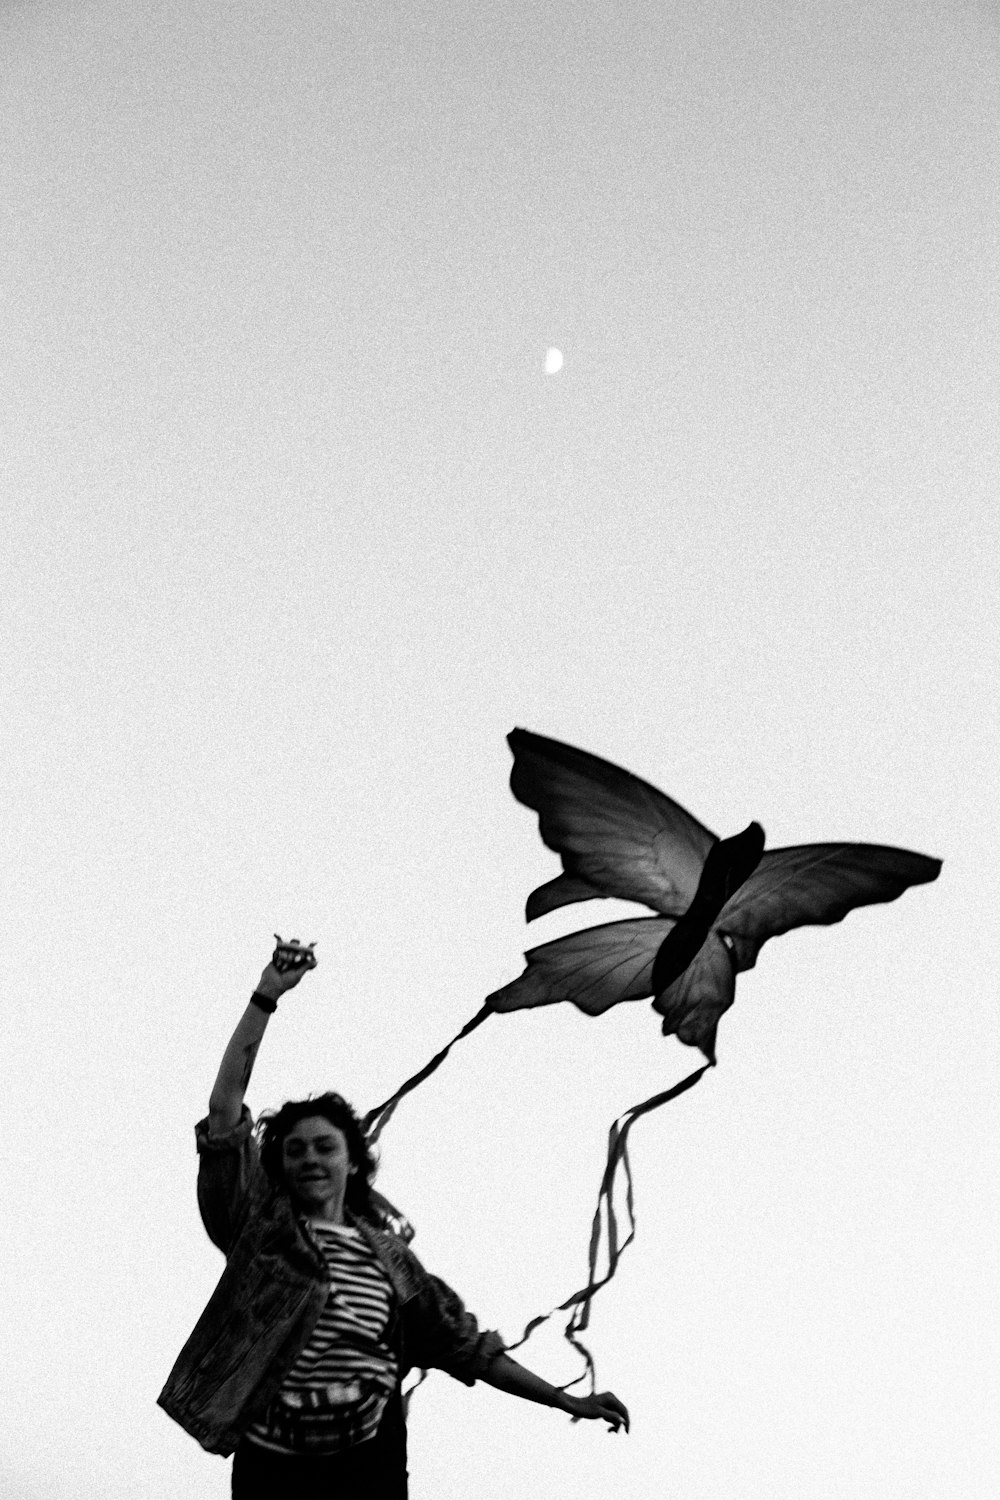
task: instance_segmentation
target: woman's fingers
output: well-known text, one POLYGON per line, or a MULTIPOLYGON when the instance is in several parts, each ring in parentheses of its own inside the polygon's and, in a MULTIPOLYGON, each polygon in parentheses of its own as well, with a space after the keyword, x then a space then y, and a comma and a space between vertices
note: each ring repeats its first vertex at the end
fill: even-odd
POLYGON ((304 948, 294 939, 287 943, 275 933, 276 946, 261 981, 275 989, 276 994, 280 995, 295 986, 305 972, 316 967, 317 962, 312 943, 304 948))
POLYGON ((604 1392, 580 1399, 576 1403, 576 1413, 572 1418, 573 1422, 582 1419, 601 1419, 607 1421, 614 1432, 622 1426, 629 1431, 629 1413, 623 1403, 611 1392, 604 1392))
POLYGON ((629 1413, 623 1403, 611 1392, 604 1392, 595 1398, 602 1406, 601 1416, 611 1424, 613 1430, 617 1431, 619 1426, 624 1426, 627 1433, 629 1429, 629 1413))
POLYGON ((303 948, 294 937, 290 942, 285 942, 275 933, 276 945, 272 958, 272 963, 280 975, 293 971, 303 971, 316 966, 317 960, 313 951, 315 942, 303 948))

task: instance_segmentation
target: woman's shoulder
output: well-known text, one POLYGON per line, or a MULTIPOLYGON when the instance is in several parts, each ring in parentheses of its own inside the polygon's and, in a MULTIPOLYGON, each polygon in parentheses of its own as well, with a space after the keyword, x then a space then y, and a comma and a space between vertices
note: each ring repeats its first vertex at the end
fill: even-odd
POLYGON ((407 1244, 411 1243, 415 1236, 414 1226, 404 1213, 375 1189, 370 1188, 369 1199, 371 1211, 369 1216, 375 1226, 395 1235, 407 1244))
POLYGON ((407 1242, 394 1232, 358 1215, 350 1214, 345 1221, 358 1230, 371 1247, 387 1271, 401 1301, 405 1301, 417 1293, 429 1279, 428 1275, 420 1261, 407 1242))

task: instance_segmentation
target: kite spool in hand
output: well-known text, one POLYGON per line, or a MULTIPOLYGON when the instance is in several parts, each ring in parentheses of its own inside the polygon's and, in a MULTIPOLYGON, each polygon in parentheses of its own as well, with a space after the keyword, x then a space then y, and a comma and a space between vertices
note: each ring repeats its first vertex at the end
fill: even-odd
POLYGON ((279 974, 314 968, 318 962, 314 953, 315 941, 303 948, 294 937, 289 943, 284 942, 279 935, 275 933, 276 947, 272 956, 272 964, 279 974))

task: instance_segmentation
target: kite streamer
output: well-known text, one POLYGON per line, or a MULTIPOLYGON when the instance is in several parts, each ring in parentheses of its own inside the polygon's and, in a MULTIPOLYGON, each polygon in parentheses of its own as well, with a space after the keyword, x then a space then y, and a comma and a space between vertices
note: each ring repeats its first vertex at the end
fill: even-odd
POLYGON ((526 1326, 519 1340, 507 1349, 520 1347, 534 1331, 557 1312, 574 1309, 565 1329, 565 1336, 584 1359, 585 1371, 576 1379, 561 1388, 567 1390, 589 1375, 591 1394, 596 1390, 596 1377, 592 1355, 575 1335, 589 1326, 590 1307, 593 1297, 615 1274, 620 1256, 635 1237, 635 1222, 633 1183, 627 1148, 627 1136, 636 1119, 684 1093, 698 1082, 712 1064, 707 1063, 679 1083, 633 1107, 612 1124, 609 1133, 608 1155, 592 1226, 589 1253, 588 1284, 549 1312, 535 1317, 526 1326), (623 1169, 626 1181, 626 1205, 629 1221, 628 1234, 619 1247, 617 1219, 614 1206, 615 1176, 620 1165, 623 1169), (597 1271, 601 1240, 607 1236, 607 1272, 601 1278, 597 1271))

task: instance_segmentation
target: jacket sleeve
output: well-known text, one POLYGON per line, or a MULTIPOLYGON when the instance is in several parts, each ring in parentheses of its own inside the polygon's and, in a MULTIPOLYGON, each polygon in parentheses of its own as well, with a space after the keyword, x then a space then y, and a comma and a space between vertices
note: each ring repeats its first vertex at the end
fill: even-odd
POLYGON ((199 1121, 195 1128, 199 1165, 197 1185, 198 1205, 206 1232, 214 1244, 227 1255, 244 1222, 251 1204, 265 1189, 265 1175, 260 1163, 258 1145, 252 1133, 254 1123, 248 1107, 244 1103, 240 1120, 229 1130, 217 1136, 209 1135, 208 1116, 199 1121))
POLYGON ((401 1308, 405 1365, 412 1367, 440 1369, 470 1387, 482 1376, 493 1359, 507 1347, 496 1330, 481 1330, 474 1315, 466 1309, 460 1297, 441 1279, 428 1273, 417 1263, 419 1270, 419 1290, 401 1308))

